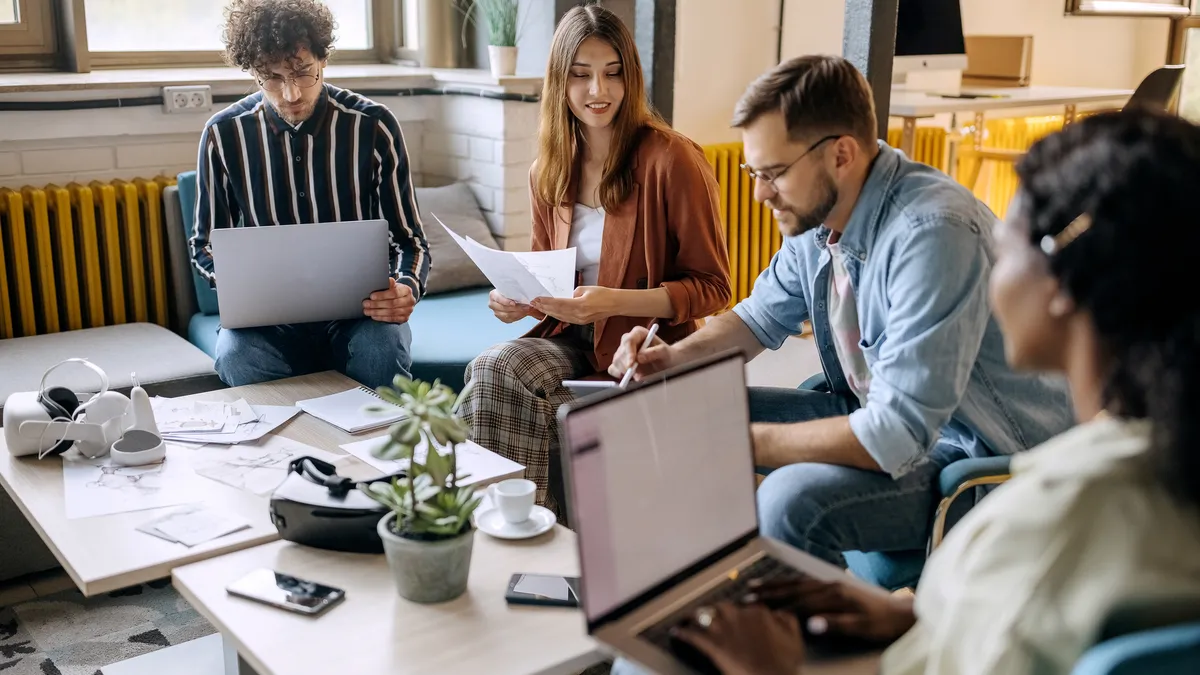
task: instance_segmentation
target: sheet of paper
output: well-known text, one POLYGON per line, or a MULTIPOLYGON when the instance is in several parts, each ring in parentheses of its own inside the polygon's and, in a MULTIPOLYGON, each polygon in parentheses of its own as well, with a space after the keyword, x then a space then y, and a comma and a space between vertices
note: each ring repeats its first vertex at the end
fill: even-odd
POLYGON ((576 254, 575 248, 554 251, 514 253, 492 249, 455 233, 434 215, 434 217, 460 246, 500 293, 516 302, 527 303, 537 297, 572 297, 574 289, 576 254))
POLYGON ((301 408, 290 406, 261 406, 255 406, 257 421, 239 424, 233 433, 215 432, 203 432, 180 434, 162 434, 169 441, 199 444, 211 443, 224 444, 236 444, 258 440, 281 426, 299 413, 301 408))
POLYGON ((238 516, 199 505, 189 505, 175 510, 141 525, 138 530, 164 539, 191 547, 249 527, 249 522, 238 516))
POLYGON ((161 463, 143 466, 129 467, 114 465, 109 458, 87 459, 73 450, 63 457, 63 475, 66 518, 77 519, 198 502, 203 500, 203 487, 190 464, 189 450, 168 447, 167 458, 161 463))
POLYGON ((302 443, 277 436, 268 436, 256 442, 233 445, 207 445, 189 452, 191 461, 196 473, 205 477, 260 496, 270 495, 286 478, 289 463, 295 457, 310 456, 336 465, 344 460, 344 456, 335 455, 302 443))
MULTIPOLYGON (((457 445, 458 477, 467 485, 483 481, 488 481, 520 475, 525 470, 523 466, 488 450, 471 441, 457 445)), ((374 456, 374 450, 383 446, 387 440, 387 436, 341 445, 340 447, 386 475, 406 470, 409 464, 408 460, 384 460, 374 456)), ((423 463, 427 455, 428 447, 425 443, 413 451, 417 461, 423 463)), ((448 452, 443 449, 442 454, 448 452)))
POLYGON ((180 433, 220 431, 224 428, 232 412, 228 405, 223 402, 180 400, 157 397, 151 401, 155 419, 160 433, 180 433))

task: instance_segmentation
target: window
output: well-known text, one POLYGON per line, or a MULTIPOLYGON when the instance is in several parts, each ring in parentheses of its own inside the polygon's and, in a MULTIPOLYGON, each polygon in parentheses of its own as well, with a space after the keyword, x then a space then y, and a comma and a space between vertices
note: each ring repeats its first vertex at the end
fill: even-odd
MULTIPOLYGON (((84 0, 88 45, 93 66, 170 64, 175 65, 219 63, 224 11, 230 0, 84 0)), ((377 0, 326 0, 338 23, 335 46, 338 61, 365 61, 378 60, 372 49, 373 5, 383 5, 377 0)))
POLYGON ((1200 123, 1200 15, 1173 20, 1169 44, 1168 63, 1186 65, 1182 79, 1180 90, 1178 111, 1179 115, 1194 123, 1200 123))
POLYGON ((52 15, 51 0, 0 0, 0 56, 22 56, 53 55, 55 48, 54 26, 51 19, 52 15))
MULTIPOLYGON (((221 64, 223 13, 231 0, 0 0, 0 69, 15 70, 55 67, 83 71, 99 68, 173 66, 211 66, 221 64)), ((395 59, 415 60, 416 50, 418 0, 322 0, 330 7, 338 23, 333 61, 344 63, 390 62, 395 59)))

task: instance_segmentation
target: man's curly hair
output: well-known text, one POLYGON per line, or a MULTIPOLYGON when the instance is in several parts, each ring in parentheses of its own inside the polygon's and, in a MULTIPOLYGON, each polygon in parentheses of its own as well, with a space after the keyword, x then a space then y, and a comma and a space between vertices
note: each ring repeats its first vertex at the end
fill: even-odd
POLYGON ((231 65, 250 72, 264 72, 274 65, 283 62, 295 55, 298 50, 306 47, 317 59, 324 60, 331 53, 336 23, 330 8, 318 0, 234 0, 226 10, 226 21, 223 37, 226 46, 225 59, 231 65))

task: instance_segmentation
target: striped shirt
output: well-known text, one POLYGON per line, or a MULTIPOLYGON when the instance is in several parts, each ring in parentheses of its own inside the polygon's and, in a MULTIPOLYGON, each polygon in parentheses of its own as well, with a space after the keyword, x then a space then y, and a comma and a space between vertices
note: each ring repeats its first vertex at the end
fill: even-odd
POLYGON ((428 245, 417 208, 403 133, 390 109, 352 92, 323 84, 324 90, 310 118, 295 127, 284 121, 258 91, 214 116, 205 126, 199 149, 196 227, 189 244, 194 267, 216 288, 209 235, 213 229, 241 226, 280 225, 379 219, 388 221, 393 277, 410 287, 418 300, 422 296, 430 268, 428 245))

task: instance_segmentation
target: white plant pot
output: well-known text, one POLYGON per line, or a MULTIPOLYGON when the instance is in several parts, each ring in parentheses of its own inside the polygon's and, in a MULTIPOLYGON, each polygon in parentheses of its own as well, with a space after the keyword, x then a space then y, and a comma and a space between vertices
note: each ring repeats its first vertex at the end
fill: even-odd
POLYGON ((489 45, 488 50, 490 66, 493 77, 514 76, 516 71, 518 48, 514 46, 499 46, 489 45))

